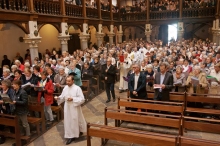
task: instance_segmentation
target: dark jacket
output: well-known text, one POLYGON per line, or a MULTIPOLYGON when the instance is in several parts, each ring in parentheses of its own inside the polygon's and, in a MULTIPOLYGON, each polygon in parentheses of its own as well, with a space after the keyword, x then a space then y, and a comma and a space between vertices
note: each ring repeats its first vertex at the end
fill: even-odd
MULTIPOLYGON (((0 105, 0 111, 3 111, 4 114, 13 114, 15 107, 15 106, 8 103, 3 103, 3 106, 7 107, 5 108, 7 109, 2 109, 2 105, 0 105)), ((6 94, 7 94, 13 102, 14 99, 14 93, 15 93, 13 89, 11 88, 9 88, 6 94)), ((2 98, 0 95, 0 100, 2 100, 2 98)))
POLYGON ((21 88, 16 92, 16 90, 14 95, 16 103, 15 104, 15 114, 18 115, 26 115, 28 112, 28 96, 26 92, 26 91, 21 88))
POLYGON ((130 97, 133 98, 147 99, 146 83, 146 76, 143 74, 141 72, 138 79, 137 88, 138 89, 134 90, 135 80, 135 73, 133 74, 131 74, 130 77, 128 84, 128 88, 130 92, 130 97), (133 91, 136 91, 138 95, 138 96, 133 95, 133 91))
POLYGON ((2 61, 2 68, 4 65, 8 65, 10 68, 11 62, 9 59, 5 59, 3 60, 2 61))
MULTIPOLYGON (((161 92, 162 97, 160 97, 158 96, 160 91, 158 90, 160 89, 155 89, 154 99, 157 100, 165 101, 169 101, 170 97, 169 98, 169 94, 173 87, 173 75, 171 73, 167 72, 166 72, 163 82, 164 86, 165 84, 165 89, 162 89, 162 94, 161 92)), ((156 72, 155 79, 155 83, 153 84, 160 84, 160 77, 161 73, 159 71, 157 74, 156 72)))
MULTIPOLYGON (((27 84, 29 82, 34 85, 35 85, 39 84, 37 83, 42 79, 34 74, 32 74, 32 77, 28 80, 26 80, 26 77, 24 77, 23 82, 23 84, 27 84)), ((29 86, 23 89, 27 92, 27 94, 33 97, 37 97, 38 96, 38 92, 34 90, 34 88, 29 86)))
POLYGON ((110 66, 107 72, 106 73, 107 65, 108 64, 106 64, 102 66, 102 71, 101 76, 104 81, 105 80, 106 84, 107 83, 115 83, 115 82, 116 78, 115 80, 116 76, 116 67, 112 65, 110 65, 110 66), (106 76, 107 78, 107 80, 106 80, 105 79, 106 76))

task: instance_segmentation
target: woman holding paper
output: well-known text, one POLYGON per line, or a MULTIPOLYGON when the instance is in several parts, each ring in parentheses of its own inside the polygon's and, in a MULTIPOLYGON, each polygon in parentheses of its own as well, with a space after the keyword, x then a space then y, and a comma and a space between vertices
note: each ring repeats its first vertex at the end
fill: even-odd
POLYGON ((189 74, 188 79, 187 77, 186 85, 188 88, 188 93, 194 93, 201 94, 205 94, 205 89, 208 85, 208 84, 205 73, 202 73, 200 69, 200 66, 194 66, 193 68, 193 72, 189 74))
POLYGON ((186 79, 185 74, 182 73, 183 69, 184 68, 180 65, 179 64, 176 68, 176 71, 173 75, 173 77, 174 87, 172 91, 175 92, 184 92, 187 90, 185 89, 186 79))
POLYGON ((38 84, 38 88, 35 88, 36 91, 38 91, 38 103, 43 103, 44 101, 44 110, 46 119, 48 122, 48 124, 51 124, 53 121, 54 120, 51 108, 51 104, 53 104, 53 99, 54 87, 52 81, 52 80, 47 77, 48 75, 46 71, 43 71, 41 74, 41 80, 38 84))

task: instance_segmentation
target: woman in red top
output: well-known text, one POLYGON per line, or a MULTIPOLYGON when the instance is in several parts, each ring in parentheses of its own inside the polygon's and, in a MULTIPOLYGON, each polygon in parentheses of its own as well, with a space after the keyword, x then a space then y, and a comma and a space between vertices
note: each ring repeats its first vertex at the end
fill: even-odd
POLYGON ((21 63, 19 60, 15 60, 15 64, 19 69, 20 70, 23 72, 25 68, 26 67, 22 64, 21 63))
POLYGON ((53 99, 54 87, 52 81, 48 78, 47 77, 48 75, 46 71, 43 71, 41 74, 41 80, 38 84, 39 88, 35 88, 36 91, 38 91, 38 101, 39 103, 43 103, 44 101, 44 110, 46 119, 48 122, 48 124, 51 124, 53 121, 54 120, 51 108, 51 104, 53 104, 53 99))

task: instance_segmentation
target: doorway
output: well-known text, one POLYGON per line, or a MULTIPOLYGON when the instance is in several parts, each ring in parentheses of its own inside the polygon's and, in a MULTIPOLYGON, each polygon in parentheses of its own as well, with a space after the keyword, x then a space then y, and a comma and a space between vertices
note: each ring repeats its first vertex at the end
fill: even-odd
POLYGON ((78 49, 82 49, 81 48, 80 42, 79 33, 72 33, 74 34, 70 34, 70 40, 68 40, 68 52, 71 54, 78 49))

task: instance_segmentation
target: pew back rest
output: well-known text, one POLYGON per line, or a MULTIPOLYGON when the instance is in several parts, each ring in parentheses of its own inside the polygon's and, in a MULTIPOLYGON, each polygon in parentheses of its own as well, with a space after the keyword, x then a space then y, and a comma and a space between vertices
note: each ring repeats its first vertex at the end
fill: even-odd
POLYGON ((121 141, 138 144, 155 146, 158 145, 169 146, 173 146, 177 145, 177 137, 175 136, 167 135, 163 134, 159 134, 147 132, 137 130, 133 130, 125 128, 114 127, 99 125, 93 124, 89 124, 88 122, 87 127, 87 146, 91 146, 91 136, 114 140, 121 141))
POLYGON ((169 112, 178 113, 182 114, 184 109, 184 105, 183 103, 175 102, 168 102, 160 101, 144 100, 135 99, 125 98, 119 98, 118 101, 118 109, 120 109, 120 107, 124 107, 137 108, 149 110, 153 110, 164 111, 169 112))
POLYGON ((28 106, 28 110, 34 112, 39 112, 40 114, 40 118, 45 119, 44 112, 44 104, 43 103, 39 104, 40 103, 29 103, 28 106))
POLYGON ((125 110, 109 108, 105 108, 105 125, 108 125, 108 119, 115 119, 117 122, 117 120, 133 122, 145 124, 161 126, 170 127, 174 128, 179 129, 179 135, 181 132, 181 116, 176 115, 158 114, 152 113, 140 112, 125 110))
POLYGON ((219 146, 220 144, 220 142, 207 140, 202 139, 198 139, 185 137, 183 136, 184 137, 179 137, 179 142, 180 144, 178 145, 183 146, 219 146))
POLYGON ((89 80, 82 80, 82 90, 85 91, 89 91, 89 80))
POLYGON ((220 134, 220 120, 212 119, 203 118, 191 117, 184 116, 183 118, 182 116, 182 123, 183 129, 185 129, 195 131, 207 132, 211 133, 215 133, 220 134))

